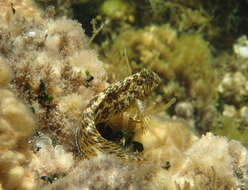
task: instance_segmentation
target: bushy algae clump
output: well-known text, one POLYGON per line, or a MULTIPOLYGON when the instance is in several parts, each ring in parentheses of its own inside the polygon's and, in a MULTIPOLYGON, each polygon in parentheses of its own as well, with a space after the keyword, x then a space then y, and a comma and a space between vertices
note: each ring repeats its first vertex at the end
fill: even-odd
POLYGON ((20 99, 19 100, 9 88, 8 90, 8 83, 11 79, 11 72, 9 68, 5 62, 2 56, 0 58, 0 189, 3 190, 13 189, 32 190, 35 186, 34 175, 28 167, 32 159, 32 152, 26 140, 26 138, 30 136, 35 126, 35 119, 27 105, 25 105, 20 99))
MULTIPOLYGON (((104 39, 113 40, 120 30, 124 29, 128 26, 132 28, 147 26, 151 24, 162 24, 169 23, 180 32, 195 32, 203 34, 213 45, 220 47, 230 47, 231 44, 237 36, 245 32, 245 27, 243 27, 246 23, 245 15, 246 9, 246 4, 245 0, 237 1, 231 0, 227 3, 224 3, 220 0, 212 0, 208 1, 196 0, 186 0, 188 1, 178 0, 167 1, 161 0, 136 0, 132 1, 116 0, 91 0, 67 0, 63 1, 59 0, 34 0, 39 7, 51 13, 51 12, 57 17, 65 16, 71 18, 75 18, 84 25, 87 34, 90 34, 92 30, 90 23, 93 18, 100 16, 103 23, 106 19, 109 23, 105 28, 100 38, 104 39)), ((99 43, 100 47, 105 43, 99 43)))
POLYGON ((211 129, 211 131, 217 135, 224 136, 228 137, 228 138, 237 140, 241 142, 247 147, 248 145, 248 140, 247 136, 248 132, 248 123, 241 117, 236 115, 232 116, 227 116, 219 115, 216 120, 211 129))
MULTIPOLYGON (((199 34, 179 34, 167 24, 166 25, 156 26, 155 25, 147 27, 145 29, 126 31, 121 34, 110 49, 106 49, 105 53, 110 64, 106 66, 107 70, 111 73, 118 73, 119 68, 124 68, 121 70, 125 70, 128 64, 126 60, 127 58, 133 71, 135 71, 145 67, 151 68, 161 76, 163 81, 158 93, 163 97, 162 101, 168 101, 174 97, 177 99, 177 103, 188 101, 192 103, 197 118, 194 118, 200 123, 197 123, 198 127, 205 131, 207 127, 204 122, 209 122, 205 113, 212 109, 209 105, 213 104, 213 100, 216 93, 215 89, 216 77, 215 69, 212 67, 213 58, 211 54, 208 42, 203 39, 199 34), (120 56, 120 49, 124 49, 126 52, 126 56, 120 56)), ((115 80, 119 75, 109 75, 115 80)), ((174 112, 172 108, 172 113, 174 112)))

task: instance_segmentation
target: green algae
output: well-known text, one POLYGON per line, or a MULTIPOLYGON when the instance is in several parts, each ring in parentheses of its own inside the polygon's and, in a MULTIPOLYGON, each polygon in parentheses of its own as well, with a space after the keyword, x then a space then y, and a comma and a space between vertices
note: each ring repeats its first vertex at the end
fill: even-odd
MULTIPOLYGON (((198 0, 173 0, 169 1, 159 0, 125 0, 127 1, 121 0, 70 0, 33 0, 38 6, 45 10, 50 6, 54 6, 55 15, 56 17, 67 16, 65 17, 75 18, 84 25, 84 28, 88 28, 92 19, 97 16, 102 16, 104 20, 108 20, 111 23, 117 20, 122 21, 121 23, 114 23, 118 25, 118 29, 114 26, 110 24, 105 30, 110 30, 114 36, 116 31, 128 24, 132 23, 132 27, 144 27, 153 24, 163 24, 168 23, 179 32, 196 32, 200 33, 213 44, 220 47, 230 47, 236 38, 238 36, 246 31, 244 24, 246 21, 244 17, 245 11, 244 0, 242 1, 231 0, 227 2, 223 2, 223 0, 212 0, 208 1, 198 0)), ((106 37, 103 32, 102 38, 106 37)), ((89 34, 92 32, 86 32, 89 34)))
POLYGON ((130 4, 125 1, 119 0, 106 0, 108 1, 104 1, 100 9, 100 13, 106 16, 107 18, 112 19, 116 19, 121 20, 125 19, 125 18, 130 16, 134 12, 134 8, 130 6, 130 4))
POLYGON ((248 145, 248 137, 247 139, 248 133, 248 123, 236 116, 231 117, 220 115, 219 115, 212 128, 211 131, 217 135, 229 137, 227 138, 237 140, 243 143, 243 145, 247 147, 248 145))
MULTIPOLYGON (((214 102, 216 77, 216 71, 212 65, 213 57, 212 57, 208 42, 202 38, 201 34, 193 34, 187 33, 179 35, 176 31, 166 24, 167 25, 155 26, 150 26, 143 29, 123 32, 115 41, 114 45, 110 49, 106 49, 105 53, 108 57, 107 59, 110 63, 107 68, 111 73, 121 73, 116 70, 124 70, 127 66, 125 60, 120 61, 120 49, 126 49, 129 65, 134 72, 144 67, 147 67, 159 74, 163 81, 157 94, 160 94, 164 103, 176 96, 177 102, 188 101, 192 102, 196 112, 204 114, 207 107, 214 102)), ((112 77, 113 80, 119 80, 119 78, 112 77)), ((199 128, 204 128, 199 122, 199 128)))

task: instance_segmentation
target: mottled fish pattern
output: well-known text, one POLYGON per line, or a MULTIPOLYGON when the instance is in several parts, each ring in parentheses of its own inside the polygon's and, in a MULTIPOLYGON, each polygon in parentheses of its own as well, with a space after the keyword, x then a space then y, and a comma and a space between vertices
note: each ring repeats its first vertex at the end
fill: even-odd
POLYGON ((96 128, 96 124, 107 121, 108 120, 115 115, 123 112, 133 105, 137 99, 143 100, 145 98, 150 95, 153 89, 157 87, 160 81, 159 76, 155 73, 147 69, 143 69, 143 70, 111 85, 104 90, 93 98, 86 107, 83 113, 82 126, 76 129, 76 145, 80 153, 83 157, 88 158, 93 155, 95 155, 97 151, 114 154, 119 157, 126 159, 138 159, 136 154, 128 152, 128 151, 118 144, 107 140, 103 138, 96 128))

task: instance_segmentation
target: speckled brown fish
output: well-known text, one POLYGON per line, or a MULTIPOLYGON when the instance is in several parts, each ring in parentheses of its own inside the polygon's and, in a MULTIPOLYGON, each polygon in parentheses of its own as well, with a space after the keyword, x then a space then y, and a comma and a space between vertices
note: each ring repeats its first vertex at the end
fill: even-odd
POLYGON ((131 153, 127 151, 122 147, 118 144, 107 140, 103 138, 96 128, 96 124, 101 122, 105 122, 115 115, 119 113, 123 112, 133 105, 137 99, 143 100, 145 98, 150 95, 154 88, 158 86, 160 79, 157 74, 147 69, 143 69, 142 71, 127 77, 123 80, 115 83, 111 85, 92 99, 83 112, 82 127, 76 129, 76 144, 79 151, 83 157, 88 158, 91 156, 96 154, 96 150, 107 153, 111 153, 116 155, 119 157, 127 159, 136 159, 136 155, 131 153))

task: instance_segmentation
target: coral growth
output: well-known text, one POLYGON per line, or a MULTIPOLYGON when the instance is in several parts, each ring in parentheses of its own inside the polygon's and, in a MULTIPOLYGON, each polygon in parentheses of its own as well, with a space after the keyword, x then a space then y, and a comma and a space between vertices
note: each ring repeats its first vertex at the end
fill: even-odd
POLYGON ((40 177, 45 176, 51 176, 55 174, 56 173, 60 174, 65 173, 69 173, 70 169, 72 168, 74 164, 74 160, 73 153, 71 152, 67 152, 62 145, 54 145, 52 140, 48 137, 42 135, 41 138, 37 138, 35 142, 37 149, 38 149, 35 155, 33 155, 31 163, 30 163, 29 167, 33 169, 37 172, 40 177))
POLYGON ((198 189, 206 189, 211 188, 215 190, 222 189, 235 189, 243 187, 247 182, 248 178, 246 173, 248 168, 247 150, 237 141, 232 141, 228 142, 226 138, 215 136, 209 133, 199 139, 195 139, 193 143, 188 147, 184 145, 182 146, 178 142, 178 147, 172 146, 171 148, 168 144, 159 143, 159 147, 156 142, 151 142, 154 148, 155 146, 154 155, 147 154, 147 160, 141 164, 134 162, 126 162, 113 156, 99 154, 95 157, 89 160, 81 161, 73 171, 67 176, 58 180, 50 185, 41 187, 45 190, 60 189, 117 189, 115 188, 124 189, 168 189, 172 190, 187 189, 195 190, 198 189), (167 162, 161 161, 167 158, 167 162), (157 152, 160 156, 156 156, 157 152))
POLYGON ((211 174, 214 169, 215 183, 216 188, 221 188, 232 189, 233 187, 237 187, 244 183, 247 183, 247 175, 246 173, 248 168, 247 149, 240 144, 242 143, 232 140, 229 143, 225 137, 219 137, 208 133, 200 139, 193 144, 185 153, 185 159, 182 167, 177 175, 176 183, 181 183, 187 181, 193 184, 202 187, 199 189, 204 189, 203 187, 207 185, 207 183, 211 183, 212 178, 211 174))
POLYGON ((126 162, 117 158, 113 156, 99 154, 98 156, 89 160, 85 160, 80 162, 75 170, 71 174, 60 180, 57 180, 54 184, 44 187, 43 190, 52 190, 73 189, 77 190, 82 189, 128 189, 132 189, 136 190, 143 189, 151 189, 151 185, 150 183, 155 172, 156 167, 152 167, 152 164, 144 164, 141 166, 135 162, 126 162))
MULTIPOLYGON (((16 9, 15 13, 11 12, 11 5, 8 10, 4 7, 0 7, 3 11, 9 11, 10 16, 9 20, 2 18, 1 24, 6 23, 7 27, 1 27, 1 34, 3 38, 1 41, 1 53, 4 57, 8 65, 13 71, 13 78, 10 86, 21 99, 31 107, 37 119, 38 129, 49 136, 56 136, 57 143, 66 145, 66 149, 75 150, 74 135, 74 128, 80 126, 81 112, 88 103, 91 97, 103 90, 106 85, 106 78, 102 63, 99 61, 95 52, 88 49, 88 42, 81 25, 74 21, 64 19, 52 20, 44 18, 36 20, 36 14, 34 14, 34 21, 29 21, 24 17, 20 8, 16 9)), ((12 4, 14 9, 17 4, 12 4)))
POLYGON ((192 132, 192 130, 186 128, 186 124, 181 122, 168 120, 164 120, 162 116, 161 118, 155 117, 151 117, 148 123, 149 127, 147 127, 143 133, 136 133, 134 136, 134 140, 143 144, 144 150, 143 152, 145 157, 160 160, 158 161, 165 164, 168 160, 173 165, 173 169, 177 168, 176 166, 178 163, 178 157, 183 157, 182 153, 188 149, 198 138, 197 135, 192 132))
POLYGON ((180 122, 165 120, 161 118, 152 117, 149 123, 152 127, 146 129, 145 133, 136 135, 134 139, 142 143, 144 147, 144 157, 149 161, 153 160, 153 166, 158 165, 164 169, 158 168, 156 174, 157 176, 153 178, 155 184, 158 183, 161 190, 163 186, 166 189, 177 189, 189 186, 188 189, 205 189, 209 187, 216 189, 226 188, 231 189, 235 187, 239 187, 247 184, 248 180, 247 172, 248 170, 248 150, 239 142, 234 140, 228 141, 227 138, 218 136, 208 133, 199 138, 193 133, 186 129, 180 122), (169 170, 166 172, 162 170, 169 170))
MULTIPOLYGON (((41 176, 53 174, 59 171, 66 172, 74 165, 75 147, 75 140, 74 136, 75 128, 81 126, 81 112, 93 96, 103 90, 106 86, 106 77, 102 62, 99 61, 95 52, 88 49, 88 42, 81 25, 76 22, 71 20, 61 19, 55 20, 47 19, 39 10, 35 9, 36 12, 30 12, 33 8, 26 9, 26 3, 20 4, 19 2, 11 4, 7 2, 0 6, 1 15, 9 15, 1 18, 1 33, 2 39, 0 43, 0 53, 6 65, 1 64, 1 81, 6 87, 10 87, 15 94, 29 107, 28 110, 33 113, 36 118, 37 127, 33 136, 30 141, 35 155, 33 155, 31 164, 26 164, 30 171, 35 171, 41 176), (53 145, 39 146, 45 137, 55 140, 53 145), (51 167, 43 166, 50 156, 51 167), (10 74, 12 77, 11 83, 9 78, 10 74), (24 16, 31 14, 27 18, 24 16), (12 75, 8 71, 11 70, 12 75)), ((27 130, 13 132, 22 140, 32 134, 28 127, 27 130)), ((6 92, 1 89, 1 97, 5 98, 3 94, 9 92, 9 101, 13 95, 8 91, 6 92)), ((24 108, 22 108, 22 115, 33 121, 32 115, 25 116, 24 108)), ((15 165, 22 165, 26 158, 24 153, 23 159, 15 165)), ((18 109, 18 102, 16 99, 16 109, 18 109)), ((25 120, 23 120, 23 127, 25 127, 25 120)), ((14 119, 18 122, 19 117, 14 119)), ((18 179, 22 180, 23 176, 18 179)))
POLYGON ((35 188, 34 174, 27 168, 29 161, 30 163, 32 153, 27 143, 26 138, 31 135, 35 125, 35 122, 30 109, 21 102, 10 90, 6 88, 7 83, 10 79, 10 72, 8 68, 1 57, 0 64, 0 84, 0 185, 1 189, 5 190, 14 189, 27 190, 31 190, 35 188))

